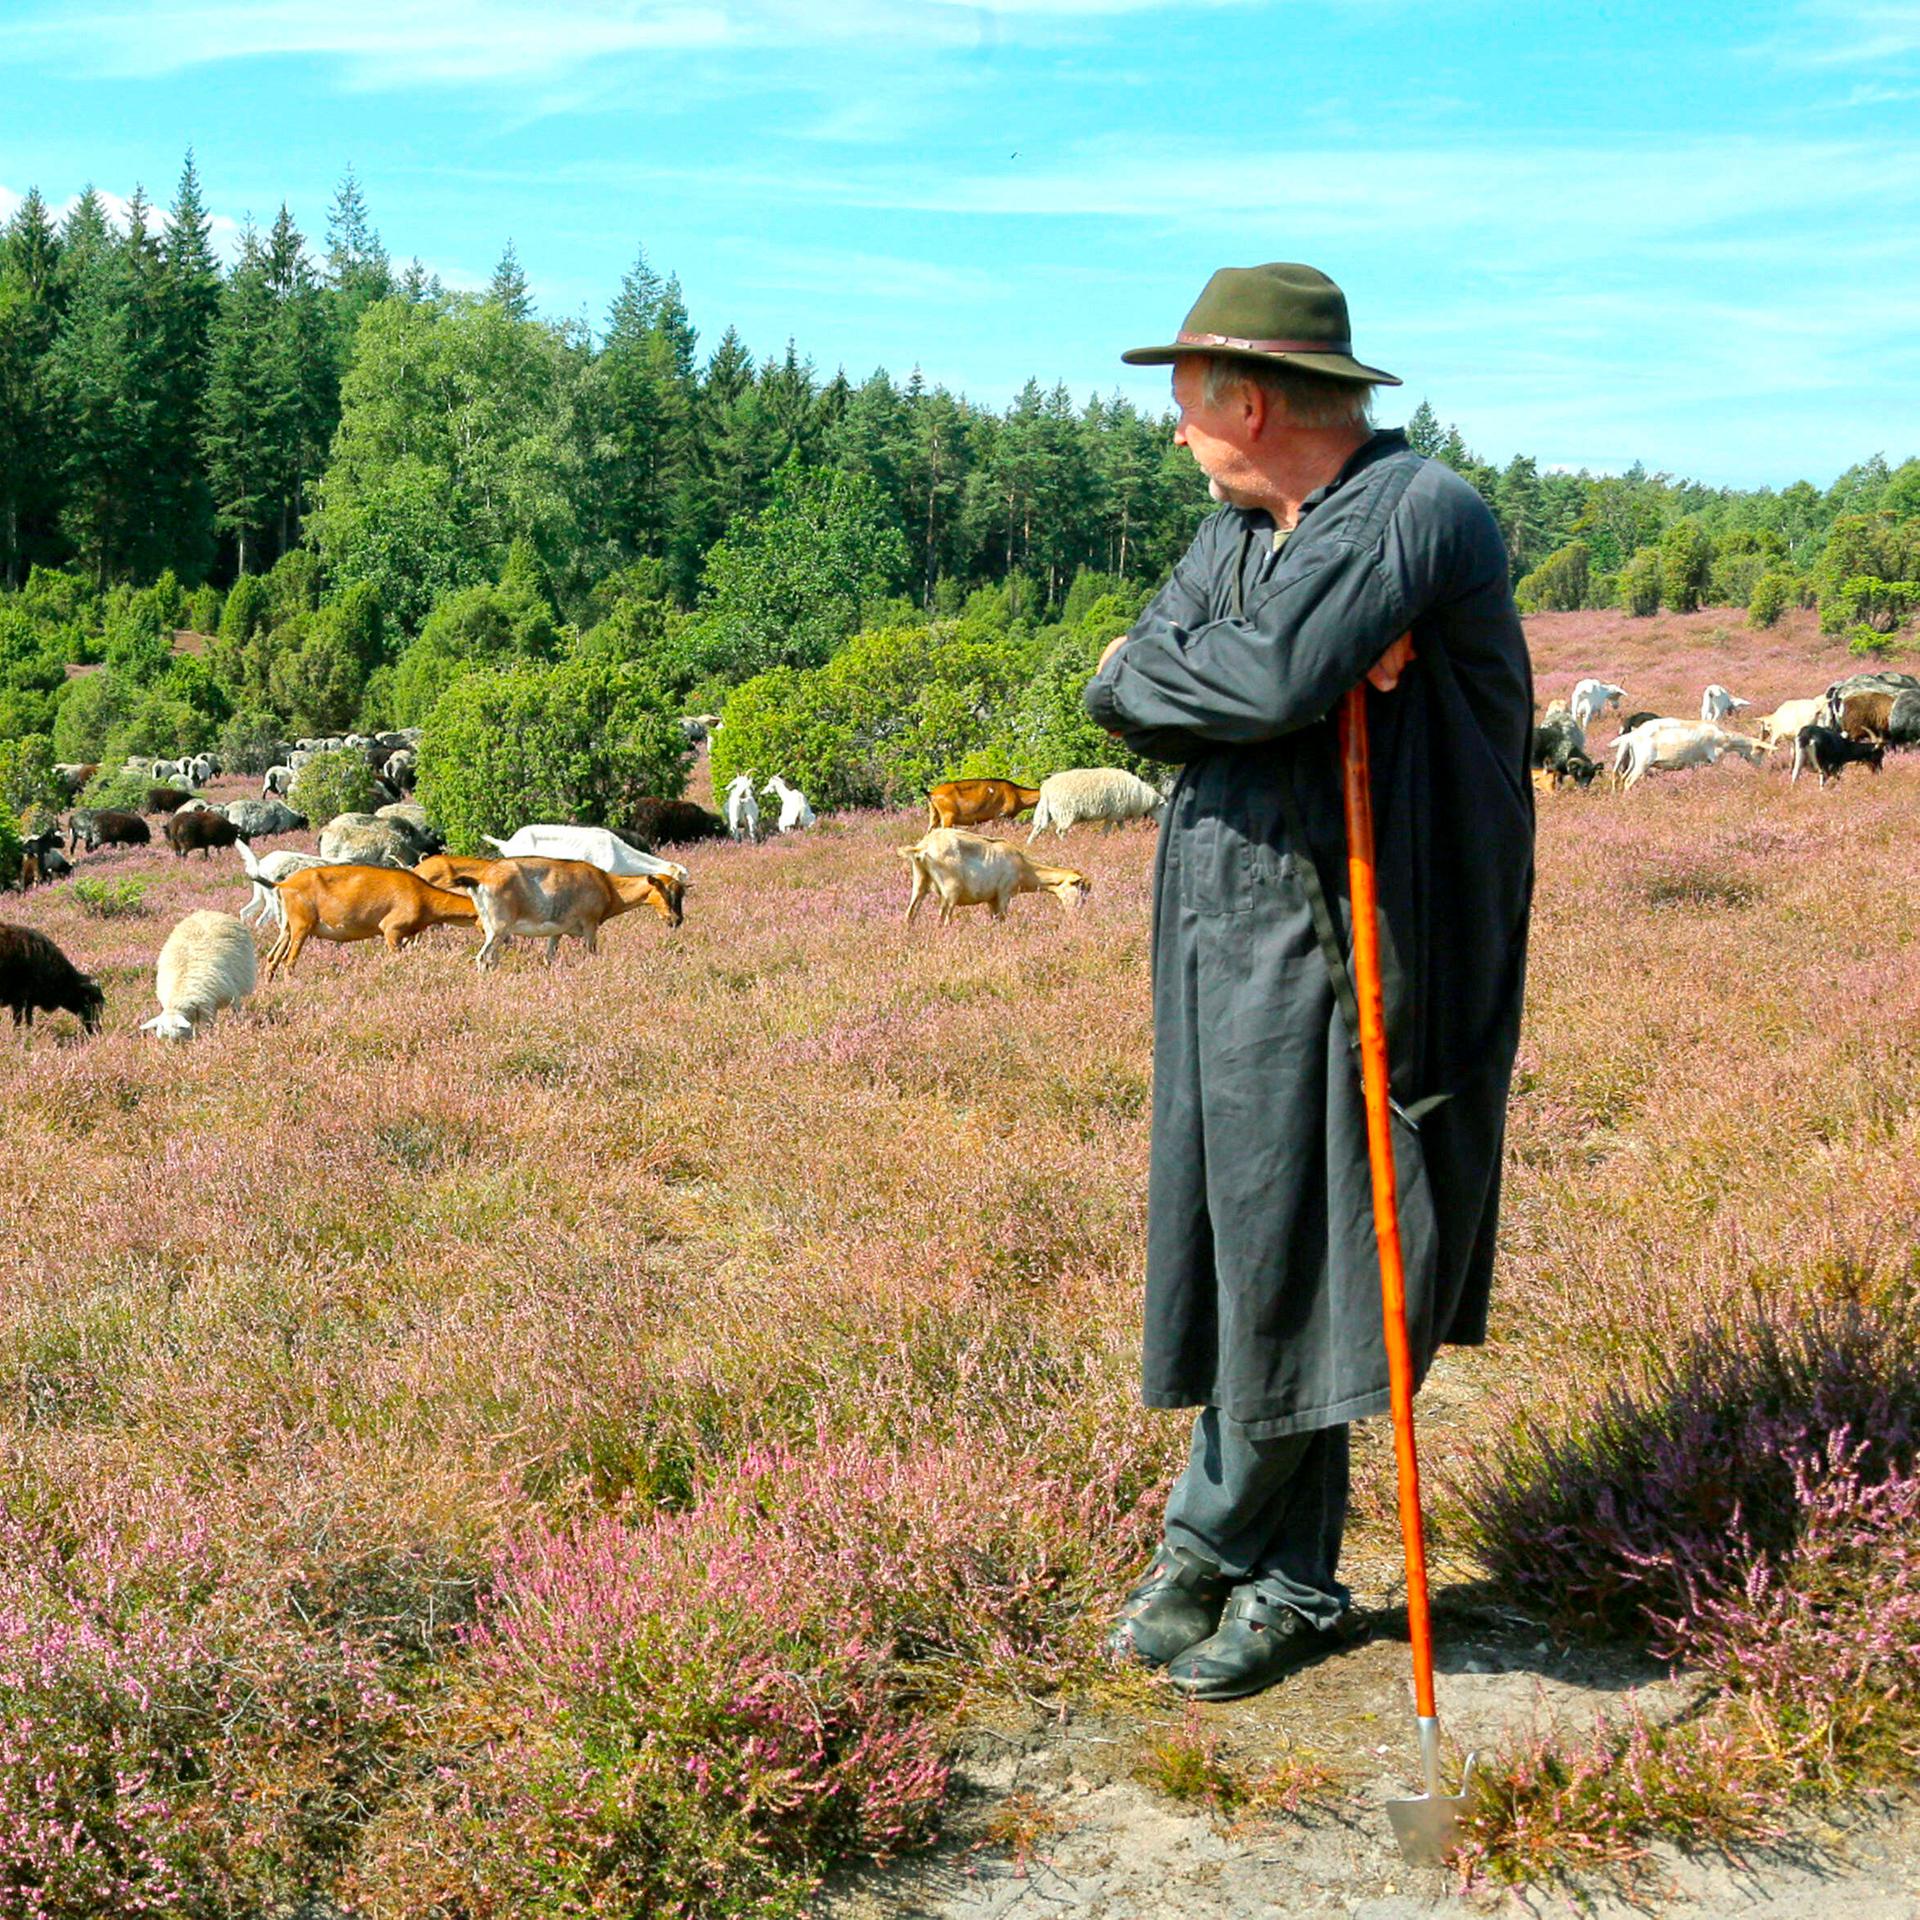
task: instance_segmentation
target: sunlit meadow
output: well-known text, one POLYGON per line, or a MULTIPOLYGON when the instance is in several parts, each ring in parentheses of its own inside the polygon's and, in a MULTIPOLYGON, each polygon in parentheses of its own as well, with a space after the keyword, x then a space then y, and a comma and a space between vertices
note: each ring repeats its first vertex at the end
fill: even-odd
MULTIPOLYGON (((1083 914, 1025 897, 1006 922, 901 923, 912 816, 845 815, 782 843, 697 850, 684 928, 634 914, 547 972, 525 944, 483 978, 468 934, 434 933, 405 954, 323 948, 187 1048, 142 1037, 159 942, 184 910, 244 904, 237 858, 104 851, 84 872, 151 880, 133 912, 101 913, 63 885, 6 903, 106 984, 106 1031, 85 1041, 61 1018, 13 1039, 0 1072, 7 1289, 0 1306, 0 1913, 224 1913, 313 1890, 372 1914, 795 1912, 827 1860, 911 1846, 938 1821, 947 1729, 996 1691, 1070 1686, 1093 1671, 1100 1616, 1145 1550, 1184 1423, 1134 1403, 1150 1063, 1147 966, 1150 830, 1076 833, 1060 852, 1095 883, 1083 914)), ((1920 755, 1826 791, 1742 764, 1542 799, 1533 971, 1509 1140, 1505 1244, 1491 1345, 1445 1362, 1453 1417, 1432 1433, 1442 1565, 1467 1578, 1455 1483, 1524 1414, 1561 1416, 1695 1329, 1762 1305, 1888 1305, 1913 1286, 1920 1207, 1920 950, 1913 936, 1920 755)), ((1531 624, 1542 700, 1589 671, 1626 685, 1630 706, 1691 714, 1708 679, 1767 708, 1819 690, 1849 663, 1800 613, 1769 635, 1712 614, 1647 621, 1565 614, 1531 624)), ((1391 1552, 1389 1463, 1363 1446, 1356 1560, 1391 1552)))

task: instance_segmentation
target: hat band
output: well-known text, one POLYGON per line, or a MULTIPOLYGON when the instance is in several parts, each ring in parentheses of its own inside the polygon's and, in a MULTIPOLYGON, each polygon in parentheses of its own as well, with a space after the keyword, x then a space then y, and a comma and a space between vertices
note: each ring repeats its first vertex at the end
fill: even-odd
POLYGON ((1351 355, 1351 340, 1323 341, 1288 339, 1248 339, 1209 333, 1195 333, 1182 330, 1176 337, 1179 344, 1196 347, 1222 347, 1250 351, 1277 353, 1285 352, 1351 355))

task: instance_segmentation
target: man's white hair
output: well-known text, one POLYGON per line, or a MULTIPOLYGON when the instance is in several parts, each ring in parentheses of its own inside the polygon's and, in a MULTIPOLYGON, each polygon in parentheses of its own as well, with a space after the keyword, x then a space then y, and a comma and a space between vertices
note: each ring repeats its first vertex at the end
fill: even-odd
POLYGON ((1204 368, 1202 394, 1206 405, 1219 406, 1243 384, 1255 386, 1278 401, 1286 419, 1294 426, 1305 428, 1363 427, 1370 425, 1374 384, 1334 379, 1280 364, 1240 360, 1209 354, 1204 368))

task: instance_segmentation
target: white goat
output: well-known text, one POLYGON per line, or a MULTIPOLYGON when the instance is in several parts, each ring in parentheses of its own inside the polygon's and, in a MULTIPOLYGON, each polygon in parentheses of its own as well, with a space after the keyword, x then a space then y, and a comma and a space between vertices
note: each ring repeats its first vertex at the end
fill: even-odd
POLYGON ((1614 745, 1613 772, 1623 791, 1632 787, 1654 770, 1676 770, 1717 763, 1724 754, 1732 752, 1758 765, 1764 762, 1767 750, 1756 741, 1709 724, 1670 719, 1650 721, 1620 737, 1614 745))
POLYGON ((1059 836, 1080 822, 1099 821, 1107 828, 1132 819, 1157 817, 1165 797, 1146 781, 1116 768, 1068 770, 1043 779, 1028 842, 1049 825, 1059 836))
POLYGON ((1583 730, 1591 726, 1598 715, 1609 708, 1617 708, 1624 696, 1624 688, 1593 678, 1584 678, 1576 684, 1569 709, 1583 730))
POLYGON ((1009 843, 951 827, 930 830, 917 844, 896 849, 912 868, 913 882, 906 918, 909 924, 929 891, 939 895, 941 924, 945 924, 959 906, 988 904, 995 919, 1006 918, 1009 899, 1022 892, 1048 891, 1068 909, 1078 909, 1091 890, 1087 878, 1074 870, 1042 864, 1009 843))
POLYGON ((584 861, 609 874, 672 876, 686 883, 690 873, 685 866, 633 848, 606 828, 564 824, 535 824, 521 827, 507 840, 482 835, 505 858, 532 857, 584 861))
POLYGON ((262 858, 255 857, 246 839, 235 843, 252 886, 251 898, 238 917, 243 925, 266 924, 270 919, 276 927, 284 927, 284 919, 276 890, 278 883, 297 871, 332 864, 318 856, 290 850, 276 851, 262 858))
POLYGON ((730 837, 737 842, 741 840, 757 841, 759 829, 759 814, 753 786, 753 775, 749 772, 736 775, 726 791, 725 804, 730 837))
POLYGON ((1752 702, 1736 697, 1722 685, 1715 683, 1705 687, 1701 701, 1700 716, 1702 722, 1716 725, 1733 713, 1750 707, 1752 702))
POLYGON ((815 824, 816 816, 804 793, 788 784, 783 777, 776 774, 760 790, 762 796, 777 796, 781 803, 777 826, 777 830, 782 833, 810 828, 815 824))
POLYGON ((252 936, 234 915, 203 909, 189 914, 175 926, 161 949, 156 968, 156 991, 163 1010, 139 1029, 175 1041, 189 1040, 222 1009, 238 1002, 255 988, 256 954, 252 936))
POLYGON ((1809 724, 1823 724, 1827 702, 1825 695, 1785 702, 1758 722, 1758 737, 1762 745, 1772 751, 1794 744, 1801 729, 1809 724))

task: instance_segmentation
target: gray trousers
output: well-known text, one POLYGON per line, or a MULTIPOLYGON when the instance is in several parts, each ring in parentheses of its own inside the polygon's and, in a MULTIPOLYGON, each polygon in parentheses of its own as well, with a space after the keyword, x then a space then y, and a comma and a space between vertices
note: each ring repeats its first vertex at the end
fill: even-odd
POLYGON ((1350 1605, 1350 1592, 1335 1579, 1348 1504, 1349 1434, 1346 1424, 1262 1441, 1217 1408, 1208 1405, 1195 1420, 1189 1462, 1169 1497, 1164 1533, 1167 1544, 1186 1547, 1216 1562, 1234 1581, 1253 1584, 1263 1599, 1292 1607, 1321 1629, 1335 1625, 1350 1605))

